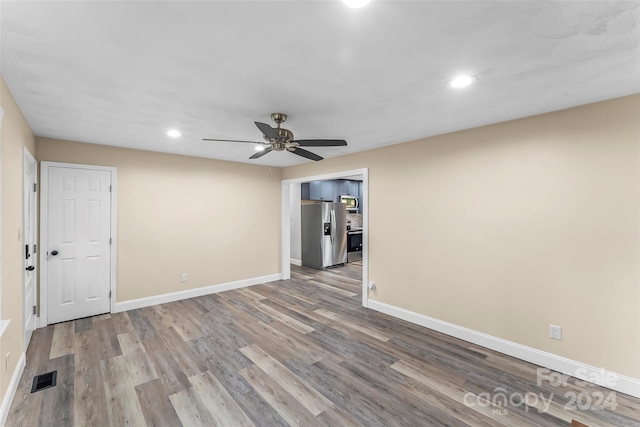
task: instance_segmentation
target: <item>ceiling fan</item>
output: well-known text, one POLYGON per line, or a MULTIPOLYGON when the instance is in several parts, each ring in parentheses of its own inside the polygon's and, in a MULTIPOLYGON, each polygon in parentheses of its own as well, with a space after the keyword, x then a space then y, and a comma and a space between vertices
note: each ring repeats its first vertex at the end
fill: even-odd
POLYGON ((263 134, 265 142, 255 141, 203 138, 204 141, 215 141, 236 142, 257 144, 265 148, 248 158, 250 159, 257 159, 267 154, 272 151, 287 151, 305 158, 316 161, 322 160, 323 157, 299 147, 316 147, 347 146, 346 140, 330 139, 317 139, 295 140, 293 134, 290 130, 280 127, 281 123, 286 121, 288 115, 281 113, 273 113, 270 118, 277 124, 276 129, 265 123, 253 122, 263 134))

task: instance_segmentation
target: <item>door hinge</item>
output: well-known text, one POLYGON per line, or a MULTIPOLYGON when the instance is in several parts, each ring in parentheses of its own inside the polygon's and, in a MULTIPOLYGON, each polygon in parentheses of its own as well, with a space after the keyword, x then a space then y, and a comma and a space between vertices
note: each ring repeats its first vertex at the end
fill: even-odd
POLYGON ((36 307, 34 304, 33 309, 33 313, 35 316, 36 312, 36 307))
POLYGON ((112 243, 112 238, 110 238, 109 241, 109 245, 113 244, 112 243))
POLYGON ((37 192, 37 183, 34 183, 33 186, 33 192, 37 192))
POLYGON ((109 188, 109 192, 112 192, 112 185, 110 185, 109 188))
POLYGON ((34 254, 37 253, 37 244, 34 244, 33 247, 33 252, 34 254))
POLYGON ((110 299, 112 295, 112 291, 110 289, 109 293, 109 297, 110 299))

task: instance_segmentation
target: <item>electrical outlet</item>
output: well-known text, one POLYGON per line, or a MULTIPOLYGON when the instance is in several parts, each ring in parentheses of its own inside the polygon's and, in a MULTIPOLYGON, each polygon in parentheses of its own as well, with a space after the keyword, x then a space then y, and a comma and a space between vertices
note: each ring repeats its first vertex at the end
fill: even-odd
POLYGON ((374 282, 369 282, 368 288, 370 289, 368 290, 375 290, 376 288, 376 283, 374 282))
POLYGON ((558 340, 562 341, 562 327, 560 326, 550 324, 549 327, 549 337, 552 339, 558 340))
POLYGON ((183 273, 182 275, 181 273, 181 282, 187 282, 187 273, 183 273))
POLYGON ((9 369, 10 353, 11 352, 7 352, 5 359, 5 373, 7 373, 9 369))

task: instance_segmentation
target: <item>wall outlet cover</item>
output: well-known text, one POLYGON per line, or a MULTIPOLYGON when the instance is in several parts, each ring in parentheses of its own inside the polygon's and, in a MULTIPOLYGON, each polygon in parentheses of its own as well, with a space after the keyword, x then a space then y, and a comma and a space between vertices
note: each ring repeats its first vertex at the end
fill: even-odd
POLYGON ((181 282, 187 282, 187 273, 183 273, 182 275, 181 273, 181 282))
POLYGON ((552 339, 558 340, 562 340, 562 327, 560 326, 550 324, 549 327, 549 337, 552 339))

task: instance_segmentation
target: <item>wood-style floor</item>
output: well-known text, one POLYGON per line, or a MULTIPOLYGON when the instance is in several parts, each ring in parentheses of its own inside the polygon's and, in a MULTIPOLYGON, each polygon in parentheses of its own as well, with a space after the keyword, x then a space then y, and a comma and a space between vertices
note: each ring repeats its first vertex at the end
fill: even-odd
POLYGON ((593 386, 579 387, 570 381, 566 386, 553 387, 547 382, 537 386, 535 366, 361 307, 360 263, 351 263, 346 267, 321 272, 292 266, 293 279, 135 310, 57 324, 36 331, 27 353, 27 363, 8 417, 8 426, 235 426, 327 425, 332 426, 568 426, 573 422, 591 426, 640 426, 640 400, 616 392, 614 409, 565 410, 572 393, 609 394, 609 390, 593 386), (33 375, 58 370, 56 387, 30 394, 33 375), (491 406, 478 397, 488 392, 492 401, 501 388, 515 403, 508 406, 491 406), (546 412, 541 400, 529 407, 516 399, 528 392, 554 399, 546 412))

